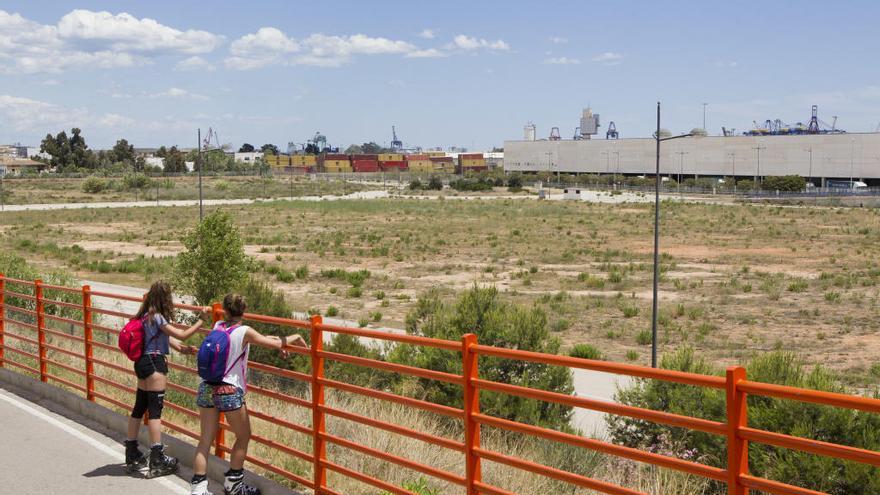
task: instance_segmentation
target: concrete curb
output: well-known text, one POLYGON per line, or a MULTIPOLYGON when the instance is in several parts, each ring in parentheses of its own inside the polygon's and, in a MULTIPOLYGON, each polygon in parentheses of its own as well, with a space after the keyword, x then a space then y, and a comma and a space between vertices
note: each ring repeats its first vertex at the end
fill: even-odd
MULTIPOLYGON (((41 399, 46 400, 73 414, 91 420, 124 438, 127 430, 127 418, 103 406, 85 399, 63 389, 6 369, 0 368, 0 383, 5 383, 22 390, 32 393, 41 399)), ((181 464, 191 468, 195 450, 195 446, 167 434, 162 436, 168 454, 178 458, 181 464)), ((302 495, 297 492, 247 470, 246 482, 260 489, 263 495, 302 495)), ((224 474, 229 468, 229 462, 211 455, 208 464, 208 477, 223 484, 224 474)), ((142 427, 139 439, 143 446, 148 447, 149 443, 147 431, 142 427)))

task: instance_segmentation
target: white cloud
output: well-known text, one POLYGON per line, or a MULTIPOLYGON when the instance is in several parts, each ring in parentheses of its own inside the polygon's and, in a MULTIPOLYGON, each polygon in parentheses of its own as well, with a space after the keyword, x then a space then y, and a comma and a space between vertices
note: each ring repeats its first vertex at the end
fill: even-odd
POLYGON ((556 44, 566 44, 568 41, 568 39, 563 37, 554 36, 549 38, 549 42, 556 44))
POLYGON ((139 19, 127 13, 114 14, 104 11, 97 12, 77 9, 63 16, 58 23, 58 33, 63 39, 91 43, 114 50, 155 53, 171 53, 192 54, 209 53, 219 46, 223 38, 202 30, 189 30, 183 31, 163 25, 153 19, 145 18, 139 19))
POLYGON ((431 57, 442 56, 437 50, 422 50, 408 42, 380 37, 372 37, 362 34, 339 36, 316 33, 300 40, 295 40, 276 28, 264 27, 253 34, 249 34, 232 42, 230 49, 231 56, 225 60, 227 67, 243 70, 253 69, 273 65, 307 65, 323 67, 336 67, 349 63, 356 55, 372 55, 395 54, 416 57, 431 57))
POLYGON ((93 127, 117 128, 131 125, 134 120, 115 114, 108 114, 94 115, 86 109, 80 108, 69 108, 33 99, 8 95, 0 95, 0 129, 20 132, 24 131, 47 132, 47 129, 58 129, 76 127, 86 128, 93 127))
POLYGON ((405 56, 409 58, 427 58, 448 57, 449 54, 440 50, 433 48, 422 50, 418 50, 411 52, 407 53, 405 56))
POLYGON ((724 61, 718 60, 714 62, 714 66, 720 68, 734 68, 738 66, 738 62, 734 61, 724 61))
POLYGON ((597 62, 601 63, 606 66, 617 65, 621 63, 624 56, 622 54, 611 52, 605 52, 601 54, 596 56, 591 59, 593 62, 597 62))
POLYGON ((191 92, 187 90, 175 87, 172 87, 167 90, 150 94, 149 97, 154 99, 159 98, 185 99, 202 100, 209 100, 207 96, 191 92))
POLYGON ((562 56, 563 57, 555 57, 546 59, 542 62, 545 64, 560 65, 574 65, 582 63, 579 59, 562 56))
POLYGON ((192 71, 213 71, 217 68, 201 56, 192 56, 178 62, 175 66, 175 70, 183 72, 192 71))
POLYGON ((56 25, 44 25, 25 18, 18 14, 0 10, 0 72, 15 73, 59 72, 72 68, 114 68, 148 64, 154 56, 198 54, 211 52, 222 43, 223 38, 205 31, 193 30, 183 31, 163 25, 152 19, 139 19, 125 13, 117 14, 84 10, 74 10, 62 17, 56 25))
POLYGON ((470 37, 460 33, 459 35, 455 36, 451 45, 448 45, 449 48, 456 48, 464 50, 488 49, 491 50, 507 50, 511 47, 503 40, 489 41, 483 38, 470 37))
POLYGON ((424 29, 418 36, 424 39, 433 39, 436 37, 436 33, 431 29, 424 29))

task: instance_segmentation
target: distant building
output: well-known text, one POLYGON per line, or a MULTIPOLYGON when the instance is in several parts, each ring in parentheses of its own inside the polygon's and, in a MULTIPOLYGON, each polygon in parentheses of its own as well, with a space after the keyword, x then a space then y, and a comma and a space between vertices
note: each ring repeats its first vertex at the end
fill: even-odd
POLYGON ((152 167, 164 168, 164 158, 160 157, 152 156, 148 156, 144 158, 145 162, 145 166, 152 167))
POLYGON ((264 154, 261 152, 256 151, 252 152, 234 152, 234 161, 244 163, 251 164, 255 163, 258 159, 262 159, 264 154))
POLYGON ((12 157, 13 156, 2 155, 0 158, 0 175, 19 175, 25 172, 31 171, 39 173, 48 170, 49 165, 26 158, 12 157))

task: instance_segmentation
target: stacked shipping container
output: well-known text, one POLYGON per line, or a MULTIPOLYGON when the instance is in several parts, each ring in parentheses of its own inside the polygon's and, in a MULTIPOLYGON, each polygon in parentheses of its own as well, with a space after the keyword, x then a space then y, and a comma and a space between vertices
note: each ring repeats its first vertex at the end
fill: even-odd
POLYGON ((482 153, 475 153, 463 154, 465 153, 459 155, 459 167, 457 172, 462 173, 472 171, 479 171, 488 170, 485 158, 482 153))
POLYGON ((434 171, 437 172, 451 173, 455 173, 456 166, 453 158, 444 156, 429 156, 429 160, 434 166, 434 171))
POLYGON ((353 154, 351 157, 351 166, 354 172, 379 172, 380 170, 379 166, 378 155, 374 154, 353 154))
POLYGON ((434 173, 434 167, 427 154, 412 154, 406 156, 408 168, 411 172, 422 173, 434 173))
POLYGON ((326 173, 349 173, 353 171, 350 160, 348 155, 344 154, 326 154, 321 157, 321 166, 326 173))

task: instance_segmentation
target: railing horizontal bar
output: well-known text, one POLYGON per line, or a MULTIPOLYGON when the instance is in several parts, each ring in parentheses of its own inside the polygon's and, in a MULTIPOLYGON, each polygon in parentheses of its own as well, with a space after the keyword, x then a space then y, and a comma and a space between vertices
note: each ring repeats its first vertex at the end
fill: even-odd
POLYGON ((613 444, 589 438, 511 421, 482 414, 474 414, 474 419, 478 422, 485 425, 526 434, 604 453, 636 461, 674 469, 687 473, 721 481, 726 481, 727 472, 722 469, 671 457, 613 444))
POLYGON ((480 493, 485 493, 491 495, 518 495, 513 492, 501 489, 492 485, 487 484, 483 482, 475 482, 474 485, 478 489, 480 493))
POLYGON ((300 425, 259 411, 249 409, 248 414, 250 417, 255 418, 269 422, 279 426, 281 426, 306 435, 312 435, 313 432, 311 428, 300 425))
POLYGON ((88 391, 85 386, 77 384, 67 380, 51 374, 45 372, 45 376, 49 379, 59 382, 67 386, 78 390, 84 392, 88 391))
POLYGON ((105 332, 112 334, 117 335, 121 332, 120 331, 119 329, 112 328, 100 325, 94 324, 93 323, 92 328, 93 330, 97 330, 105 332))
POLYGON ((311 409, 312 406, 310 402, 300 398, 277 392, 253 385, 248 385, 248 392, 253 392, 279 400, 283 402, 296 405, 302 407, 311 409))
POLYGON ((135 314, 126 313, 113 310, 103 309, 104 308, 91 307, 91 312, 98 313, 110 316, 115 316, 120 318, 131 319, 137 315, 135 314))
MULTIPOLYGON (((131 404, 126 404, 110 396, 97 391, 91 391, 95 398, 99 398, 116 406, 124 410, 131 410, 131 404)), ((166 423, 166 426, 171 426, 170 424, 166 423)))
POLYGON ((397 495, 418 495, 410 491, 406 490, 369 476, 329 461, 319 461, 319 464, 329 469, 362 482, 397 495))
POLYGON ((144 297, 139 297, 123 295, 100 291, 90 291, 90 295, 94 297, 100 297, 114 299, 129 301, 134 302, 142 302, 144 297))
MULTIPOLYGON (((6 358, 3 362, 4 365, 11 365, 25 370, 38 375, 41 373, 38 369, 31 367, 10 359, 6 358)), ((15 351, 14 349, 10 348, 4 348, 10 351, 15 351)))
POLYGON ((242 316, 244 320, 289 327, 303 329, 309 329, 311 324, 307 321, 293 319, 261 315, 250 313, 246 313, 242 316))
MULTIPOLYGON (((136 389, 119 383, 101 376, 93 375, 92 379, 102 383, 132 394, 136 394, 136 389)), ((125 407, 131 407, 130 406, 125 407)))
POLYGON ((382 340, 393 341, 430 347, 453 351, 461 352, 461 343, 457 342, 403 334, 399 334, 390 332, 325 324, 321 324, 320 329, 324 331, 341 334, 345 334, 382 340))
POLYGON ((26 300, 35 301, 36 297, 35 296, 21 293, 7 290, 3 290, 5 295, 26 300))
POLYGON ((198 419, 200 416, 200 414, 185 407, 170 401, 166 399, 163 404, 170 409, 174 410, 183 414, 191 418, 198 419))
POLYGON ((32 310, 18 306, 15 306, 8 303, 4 303, 3 306, 6 310, 18 313, 26 314, 32 316, 36 316, 37 312, 34 310, 32 310))
POLYGON ((46 343, 45 342, 44 347, 50 350, 71 356, 72 357, 80 359, 85 360, 85 356, 82 353, 76 352, 46 343))
POLYGON ((82 289, 80 288, 74 288, 56 285, 42 283, 42 288, 49 290, 56 290, 71 293, 81 293, 82 289))
POLYGON ((633 365, 555 355, 551 355, 528 351, 500 348, 482 345, 474 345, 473 350, 476 354, 512 359, 516 359, 547 364, 598 371, 679 383, 690 385, 721 389, 725 388, 725 381, 723 377, 682 372, 670 370, 656 369, 633 365))
MULTIPOLYGON (((6 332, 3 334, 8 337, 34 345, 39 346, 39 342, 37 339, 33 339, 12 333, 6 332)), ((11 350, 16 351, 14 348, 8 348, 11 350)), ((7 320, 11 322, 13 320, 7 320)))
POLYGON ((809 439, 745 427, 738 430, 739 435, 747 440, 789 449, 793 449, 818 455, 836 458, 880 466, 880 453, 874 451, 809 439))
POLYGON ((93 362, 96 364, 116 370, 134 376, 135 374, 132 368, 128 368, 109 362, 101 360, 97 358, 93 358, 93 362))
POLYGON ((8 283, 21 284, 31 286, 35 286, 35 282, 26 280, 13 278, 9 277, 4 277, 4 281, 8 283))
POLYGON ((511 394, 527 398, 557 403, 569 406, 585 408, 611 414, 621 415, 653 422, 696 430, 719 435, 726 435, 726 427, 724 423, 635 407, 604 401, 591 399, 513 385, 478 379, 472 382, 479 389, 511 394))
POLYGON ((75 320, 62 317, 49 314, 44 314, 44 317, 52 320, 77 326, 82 327, 84 325, 82 321, 75 320))
POLYGON ((304 373, 284 369, 252 361, 249 361, 248 366, 251 369, 259 370, 271 374, 282 377, 289 378, 296 380, 308 382, 311 381, 311 376, 304 373))
POLYGON ((171 389, 176 390, 183 393, 188 394, 194 397, 197 395, 197 390, 174 383, 167 381, 166 386, 171 389))
POLYGON ((420 432, 396 425, 364 416, 337 409, 327 406, 319 406, 318 409, 328 414, 360 424, 362 424, 395 433, 460 452, 464 452, 466 448, 464 442, 459 442, 446 438, 420 432))
POLYGON ((739 478, 741 484, 748 488, 775 495, 829 495, 828 493, 816 491, 761 478, 743 474, 739 478))
POLYGON ((122 351, 116 346, 95 341, 92 341, 91 344, 96 347, 114 352, 116 352, 122 354, 122 351))
POLYGON ((340 362, 348 363, 370 368, 375 368, 413 376, 456 384, 462 384, 463 380, 461 376, 431 370, 393 363, 364 358, 343 354, 325 351, 319 351, 318 356, 340 362))
MULTIPOLYGON (((309 488, 314 488, 314 483, 310 480, 273 465, 267 461, 251 455, 246 455, 245 460, 255 465, 300 484, 309 488)), ((231 452, 231 449, 223 448, 224 451, 231 452)))
POLYGON ((319 437, 325 440, 375 458, 417 471, 427 475, 453 483, 464 486, 466 482, 465 478, 443 470, 435 468, 369 447, 332 435, 324 433, 319 433, 319 437))
POLYGON ((507 465, 516 468, 562 481, 586 488, 613 495, 648 495, 648 494, 584 476, 571 473, 547 466, 522 459, 493 452, 485 449, 478 448, 474 450, 477 455, 483 459, 507 465))
MULTIPOLYGON (((79 304, 66 302, 49 299, 43 299, 43 304, 53 305, 73 309, 77 309, 81 310, 83 305, 79 304)), ((49 316, 48 314, 45 316, 49 316)))
POLYGON ((856 409, 874 413, 880 413, 880 399, 876 399, 865 397, 852 396, 843 394, 798 388, 751 381, 742 381, 737 384, 739 389, 748 394, 826 405, 850 409, 856 409))
POLYGON ((310 463, 314 461, 314 457, 310 454, 303 452, 262 436, 257 435, 252 433, 250 439, 268 447, 299 458, 310 463))
POLYGON ((80 376, 85 377, 87 372, 84 370, 78 369, 71 366, 47 359, 47 362, 52 365, 60 368, 80 376))
POLYGON ((394 403, 406 405, 427 411, 455 418, 461 418, 463 415, 463 410, 454 408, 447 406, 402 396, 369 388, 328 379, 318 379, 320 384, 344 391, 364 396, 383 400, 394 403))
POLYGON ((167 364, 169 368, 179 371, 192 374, 196 374, 198 373, 197 369, 187 367, 182 365, 178 363, 175 363, 169 360, 167 364))
POLYGON ((200 434, 187 428, 172 422, 167 421, 163 421, 162 425, 168 428, 183 434, 187 436, 196 440, 200 440, 200 434))

